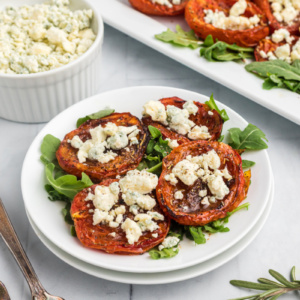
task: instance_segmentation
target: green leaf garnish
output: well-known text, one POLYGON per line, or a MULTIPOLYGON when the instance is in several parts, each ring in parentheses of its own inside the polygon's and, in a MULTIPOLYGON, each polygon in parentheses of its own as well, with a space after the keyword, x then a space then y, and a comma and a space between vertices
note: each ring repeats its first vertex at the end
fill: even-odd
POLYGON ((82 179, 77 181, 77 177, 73 175, 65 175, 60 177, 56 179, 54 178, 53 173, 55 168, 55 164, 49 163, 46 167, 45 171, 47 180, 52 187, 59 193, 68 197, 69 198, 73 199, 76 194, 83 189, 92 185, 93 185, 93 183, 88 176, 84 173, 82 173, 82 179))
POLYGON ((160 131, 160 129, 159 131, 156 127, 149 125, 151 126, 148 126, 149 131, 153 139, 155 139, 161 137, 162 135, 160 131))
POLYGON ((176 32, 171 31, 173 30, 168 29, 164 32, 160 34, 155 35, 155 38, 159 40, 164 42, 173 44, 178 46, 189 47, 193 49, 194 49, 198 48, 201 43, 197 37, 196 36, 193 30, 188 31, 184 31, 181 27, 180 25, 176 25, 176 32))
POLYGON ((253 58, 253 52, 254 52, 253 48, 240 47, 234 44, 228 44, 224 42, 216 40, 214 43, 213 37, 209 34, 204 41, 205 42, 199 46, 203 47, 200 50, 200 55, 209 61, 213 62, 218 61, 236 61, 243 60, 247 58, 253 58))
MULTIPOLYGON (((270 275, 274 277, 278 282, 274 281, 264 278, 259 278, 258 281, 259 283, 247 281, 237 280, 231 280, 230 282, 233 286, 245 288, 249 289, 260 290, 265 291, 261 293, 240 298, 230 299, 233 300, 267 300, 265 299, 273 300, 278 299, 280 296, 289 292, 298 291, 300 290, 300 282, 295 279, 294 275, 290 276, 292 277, 292 281, 287 280, 285 277, 276 271, 272 270, 269 270, 270 275)), ((293 267, 291 273, 292 274, 295 272, 295 267, 293 267)))
POLYGON ((210 97, 210 100, 205 102, 205 104, 206 104, 211 108, 209 109, 215 110, 220 114, 224 122, 228 121, 229 119, 229 118, 225 109, 221 110, 220 110, 215 102, 213 95, 213 93, 210 97))
POLYGON ((41 152, 42 154, 40 158, 43 163, 45 164, 54 162, 56 159, 56 152, 60 145, 61 141, 57 138, 50 134, 49 134, 45 136, 41 145, 41 152))
POLYGON ((189 226, 189 232, 191 236, 196 244, 204 244, 206 243, 206 239, 204 233, 202 231, 202 227, 199 227, 189 226))
POLYGON ((259 150, 268 148, 268 146, 264 141, 264 140, 268 141, 265 134, 259 129, 259 128, 252 124, 248 124, 248 126, 242 131, 238 128, 232 128, 228 130, 230 135, 231 140, 232 142, 228 144, 233 148, 238 149, 259 150))
POLYGON ((272 60, 274 61, 253 62, 244 67, 249 72, 255 74, 264 79, 263 88, 267 90, 274 88, 281 88, 288 89, 294 92, 300 93, 300 60, 295 60, 291 65, 285 61, 279 60, 272 60))
POLYGON ((253 167, 255 164, 255 162, 247 160, 242 160, 242 168, 245 169, 253 167))
POLYGON ((153 249, 149 251, 149 254, 152 259, 156 260, 164 258, 171 258, 177 255, 179 251, 179 249, 177 248, 164 248, 161 250, 153 249))
POLYGON ((225 136, 223 135, 221 135, 218 140, 218 142, 222 142, 223 141, 225 136))
POLYGON ((87 117, 80 118, 78 119, 76 124, 77 128, 87 121, 93 119, 100 119, 104 117, 108 116, 115 112, 115 110, 113 109, 104 109, 92 114, 85 116, 87 117))

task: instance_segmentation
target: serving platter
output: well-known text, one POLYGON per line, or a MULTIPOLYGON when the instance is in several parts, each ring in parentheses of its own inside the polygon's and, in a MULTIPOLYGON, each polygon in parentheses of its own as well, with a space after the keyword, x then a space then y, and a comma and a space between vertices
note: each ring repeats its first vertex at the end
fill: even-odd
POLYGON ((175 47, 169 44, 164 43, 155 39, 154 35, 162 32, 169 28, 174 30, 177 23, 187 31, 188 27, 182 16, 172 17, 152 17, 142 14, 131 7, 127 0, 90 0, 103 16, 105 23, 132 37, 150 47, 196 71, 229 88, 257 103, 300 125, 300 95, 283 89, 263 90, 262 85, 263 81, 255 76, 247 72, 244 68, 244 64, 232 62, 208 62, 204 58, 200 58, 199 49, 193 50, 186 48, 175 47))
MULTIPOLYGON (((95 266, 123 272, 150 273, 164 272, 181 269, 206 261, 222 253, 240 241, 255 225, 261 217, 269 199, 271 189, 272 173, 267 150, 246 152, 243 157, 256 162, 256 166, 252 169, 252 182, 247 199, 251 204, 249 211, 241 211, 231 217, 229 222, 230 232, 226 233, 219 233, 211 236, 205 245, 196 246, 192 241, 184 240, 181 244, 181 250, 177 256, 169 260, 153 261, 148 254, 133 256, 112 255, 83 247, 78 240, 70 235, 68 226, 64 222, 61 211, 63 207, 62 203, 49 201, 45 190, 44 165, 39 161, 40 153, 40 146, 44 136, 50 134, 62 139, 66 133, 74 129, 77 119, 84 116, 109 106, 119 112, 129 112, 141 118, 142 107, 144 103, 150 100, 157 100, 164 97, 176 96, 185 99, 203 102, 209 99, 205 96, 185 90, 165 87, 132 87, 108 92, 94 96, 72 106, 57 116, 44 127, 34 140, 28 151, 23 164, 21 183, 24 202, 28 213, 39 230, 54 244, 62 250, 74 257, 95 266)), ((229 128, 236 127, 243 129, 248 124, 245 120, 231 109, 217 102, 221 109, 225 108, 230 118, 224 125, 223 133, 226 133, 229 128)))
POLYGON ((62 250, 50 241, 41 233, 28 214, 29 221, 33 229, 38 237, 47 248, 56 256, 71 266, 81 271, 96 277, 112 281, 130 284, 140 284, 145 285, 164 284, 182 281, 196 277, 210 272, 228 262, 242 252, 257 236, 263 227, 270 213, 272 207, 274 195, 274 186, 272 182, 272 190, 266 208, 258 222, 248 234, 235 245, 219 255, 202 263, 183 269, 169 272, 153 273, 140 273, 142 274, 115 271, 106 269, 89 264, 75 258, 62 250))

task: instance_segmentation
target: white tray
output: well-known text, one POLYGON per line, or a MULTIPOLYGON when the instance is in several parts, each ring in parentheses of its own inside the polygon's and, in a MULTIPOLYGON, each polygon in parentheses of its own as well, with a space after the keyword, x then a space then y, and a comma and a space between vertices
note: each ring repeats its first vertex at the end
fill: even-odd
POLYGON ((198 72, 235 91, 261 105, 300 125, 300 95, 283 89, 275 89, 268 91, 262 89, 262 80, 244 70, 244 65, 233 62, 209 62, 204 59, 199 57, 199 49, 193 50, 186 48, 175 47, 169 44, 164 43, 155 39, 154 35, 163 32, 168 28, 175 29, 175 25, 179 24, 186 29, 188 28, 182 16, 169 18, 165 17, 150 17, 135 10, 131 7, 127 0, 90 0, 101 13, 105 23, 119 30, 143 43, 198 72))

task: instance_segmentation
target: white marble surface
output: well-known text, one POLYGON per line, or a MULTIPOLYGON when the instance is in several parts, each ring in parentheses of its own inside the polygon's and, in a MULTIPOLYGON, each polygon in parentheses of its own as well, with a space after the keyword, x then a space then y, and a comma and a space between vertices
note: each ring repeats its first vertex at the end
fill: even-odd
MULTIPOLYGON (((178 283, 164 285, 144 286, 122 284, 99 279, 78 271, 58 259, 40 242, 30 226, 24 210, 20 186, 20 176, 23 159, 30 144, 44 124, 19 124, 0 119, 0 194, 21 241, 36 271, 47 290, 66 299, 78 300, 109 299, 116 300, 137 299, 162 299, 166 300, 183 299, 224 300, 248 294, 246 292, 229 285, 229 280, 234 279, 254 280, 259 277, 267 275, 268 268, 273 268, 287 275, 293 265, 300 267, 300 257, 299 253, 300 243, 300 200, 299 196, 300 174, 300 131, 298 126, 237 94, 181 65, 111 28, 106 26, 102 77, 99 81, 99 92, 135 85, 162 85, 182 88, 209 95, 213 92, 216 99, 231 107, 252 123, 261 128, 266 134, 269 140, 269 152, 275 176, 275 200, 270 216, 261 232, 248 248, 234 259, 220 268, 200 277, 178 283)), ((5 283, 13 300, 31 299, 28 286, 3 241, 0 239, 0 280, 5 283)), ((287 300, 300 298, 299 293, 281 297, 287 300)))

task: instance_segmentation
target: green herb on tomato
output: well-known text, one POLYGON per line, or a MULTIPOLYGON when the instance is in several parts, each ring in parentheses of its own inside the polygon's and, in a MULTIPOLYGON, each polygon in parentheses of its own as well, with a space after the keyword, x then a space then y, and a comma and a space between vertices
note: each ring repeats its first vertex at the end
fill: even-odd
POLYGON ((108 109, 110 108, 102 110, 101 110, 95 113, 88 115, 85 117, 78 119, 76 124, 77 128, 87 121, 93 119, 100 119, 104 117, 108 116, 115 112, 115 110, 113 109, 108 109))
POLYGON ((206 104, 211 108, 209 109, 215 110, 219 113, 224 122, 228 121, 229 119, 229 117, 225 109, 220 110, 215 102, 213 95, 212 93, 208 102, 207 100, 205 103, 206 104))

